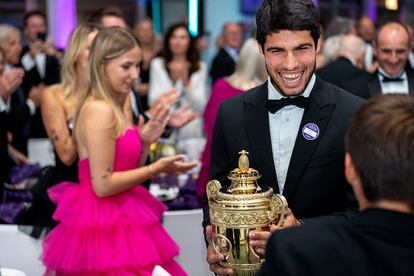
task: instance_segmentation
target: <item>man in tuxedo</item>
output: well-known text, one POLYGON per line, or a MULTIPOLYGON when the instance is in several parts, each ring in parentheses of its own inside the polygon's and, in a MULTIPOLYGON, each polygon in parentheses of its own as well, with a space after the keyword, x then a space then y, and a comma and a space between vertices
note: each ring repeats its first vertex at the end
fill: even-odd
POLYGON ((363 69, 364 67, 364 63, 365 43, 362 39, 355 35, 349 34, 350 35, 345 35, 341 38, 340 45, 338 51, 338 58, 334 61, 326 65, 320 69, 316 71, 317 76, 321 77, 323 80, 336 85, 343 88, 345 82, 355 78, 363 76, 367 74, 363 69))
POLYGON ((414 172, 412 168, 414 161, 414 118, 414 97, 407 95, 383 95, 371 99, 354 115, 348 128, 346 143, 345 174, 355 193, 362 211, 350 221, 321 221, 300 227, 276 231, 271 237, 267 245, 266 260, 259 275, 386 275, 414 275, 414 267, 412 263, 414 256, 414 172))
POLYGON ((361 77, 351 81, 343 86, 346 90, 360 97, 367 99, 378 94, 401 93, 405 94, 414 92, 414 72, 406 67, 407 62, 410 51, 410 39, 408 31, 405 26, 397 22, 390 22, 383 25, 379 28, 374 40, 373 48, 379 65, 378 70, 366 77, 361 77))
MULTIPOLYGON (((22 51, 21 63, 25 71, 25 75, 23 83, 23 87, 26 92, 30 91, 31 88, 40 85, 48 86, 60 82, 60 61, 59 61, 61 54, 50 41, 47 40, 47 22, 46 15, 40 11, 35 10, 26 13, 23 20, 24 26, 24 40, 25 44, 22 51)), ((32 120, 32 125, 30 131, 30 137, 39 138, 46 138, 47 135, 43 125, 40 108, 36 108, 36 113, 32 120)))
POLYGON ((371 18, 366 15, 362 15, 364 16, 359 17, 356 23, 356 31, 358 36, 359 36, 365 41, 366 45, 366 49, 364 59, 364 64, 365 69, 370 72, 374 71, 377 65, 375 60, 374 59, 374 55, 372 46, 372 42, 374 38, 375 32, 376 29, 375 24, 371 18))
POLYGON ((241 45, 242 37, 242 29, 240 25, 234 22, 227 22, 223 27, 221 38, 223 44, 219 51, 213 60, 210 71, 210 75, 212 79, 213 84, 220 78, 231 75, 235 70, 235 63, 238 57, 238 51, 241 45))
MULTIPOLYGON (((271 187, 275 193, 282 193, 289 203, 290 211, 283 227, 298 226, 311 220, 336 213, 337 217, 346 217, 356 210, 357 203, 351 188, 346 182, 343 169, 344 146, 343 142, 346 126, 350 117, 361 104, 362 100, 331 84, 325 82, 314 75, 318 39, 320 35, 318 11, 311 0, 264 0, 256 15, 257 38, 264 56, 269 78, 267 82, 223 103, 218 111, 213 133, 211 167, 211 179, 217 179, 225 186, 229 184, 226 177, 229 172, 238 166, 238 152, 245 148, 250 154, 250 164, 263 176, 258 185, 271 187)), ((215 252, 212 245, 212 229, 209 223, 209 214, 206 206, 204 221, 208 246, 208 260, 211 270, 218 274, 232 274, 232 269, 222 267, 217 263, 225 257, 215 252)), ((271 232, 261 231, 249 232, 250 243, 258 254, 263 254, 266 241, 271 232)), ((278 227, 272 226, 272 230, 278 227)))

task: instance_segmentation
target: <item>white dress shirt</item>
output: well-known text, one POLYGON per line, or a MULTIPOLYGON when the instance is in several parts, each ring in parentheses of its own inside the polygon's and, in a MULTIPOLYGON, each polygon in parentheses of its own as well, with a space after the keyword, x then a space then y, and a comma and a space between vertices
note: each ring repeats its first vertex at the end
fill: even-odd
POLYGON ((384 79, 383 75, 391 78, 393 77, 391 76, 385 72, 382 68, 379 68, 380 75, 379 73, 378 76, 380 83, 382 94, 408 94, 409 92, 409 88, 407 76, 406 72, 404 70, 400 76, 398 77, 403 79, 403 81, 398 81, 392 82, 394 81, 385 82, 381 81, 384 79))
MULTIPOLYGON (((282 194, 284 187, 291 157, 294 147, 301 121, 304 113, 304 109, 293 105, 289 105, 282 108, 273 114, 268 111, 271 142, 273 158, 277 179, 280 194, 282 194)), ((277 99, 284 98, 273 85, 270 78, 268 78, 268 99, 272 100, 277 99)), ((314 74, 313 74, 307 86, 301 95, 308 98, 314 86, 316 78, 314 74)))
POLYGON ((21 61, 24 68, 26 72, 30 71, 32 68, 36 66, 36 67, 41 79, 45 79, 46 61, 46 54, 43 52, 38 52, 33 59, 28 50, 23 56, 21 61))

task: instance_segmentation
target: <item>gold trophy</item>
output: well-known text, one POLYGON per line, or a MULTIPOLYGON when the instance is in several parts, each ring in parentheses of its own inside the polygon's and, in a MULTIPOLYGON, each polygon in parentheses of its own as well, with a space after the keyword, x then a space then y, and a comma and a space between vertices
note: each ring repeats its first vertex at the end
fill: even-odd
POLYGON ((287 215, 288 209, 288 205, 286 200, 283 195, 273 193, 273 189, 269 187, 262 188, 258 186, 257 180, 261 177, 257 170, 249 167, 249 160, 247 156, 248 152, 242 149, 238 164, 239 168, 233 169, 227 177, 232 183, 227 189, 222 187, 219 181, 215 180, 209 181, 207 185, 207 192, 210 214, 210 219, 213 229, 213 246, 215 251, 225 256, 224 260, 219 263, 223 266, 231 268, 235 270, 235 275, 246 276, 253 276, 259 269, 264 260, 261 256, 257 255, 249 243, 248 233, 252 230, 269 230, 270 224, 282 225, 287 215))

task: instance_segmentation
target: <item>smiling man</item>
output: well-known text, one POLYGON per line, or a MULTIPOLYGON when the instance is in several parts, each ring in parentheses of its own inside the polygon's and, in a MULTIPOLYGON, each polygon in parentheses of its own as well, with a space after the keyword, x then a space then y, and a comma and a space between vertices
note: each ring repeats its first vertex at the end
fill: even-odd
POLYGON ((371 74, 356 79, 347 83, 343 88, 358 96, 367 99, 375 95, 382 94, 403 94, 414 93, 414 72, 410 69, 406 71, 406 65, 411 49, 409 32, 405 26, 397 22, 388 22, 381 26, 378 30, 374 39, 373 49, 378 62, 378 70, 371 74))
MULTIPOLYGON (((218 112, 213 135, 211 167, 210 179, 217 179, 224 185, 228 185, 227 174, 237 166, 238 152, 244 149, 248 151, 251 166, 259 171, 262 177, 258 185, 272 187, 274 192, 284 194, 291 210, 284 227, 297 226, 310 220, 337 217, 346 217, 357 209, 357 203, 351 188, 346 182, 343 171, 344 151, 344 135, 349 118, 362 102, 362 100, 316 77, 314 73, 318 38, 320 34, 318 12, 311 0, 265 0, 259 9, 256 17, 257 29, 257 40, 265 57, 266 65, 269 77, 267 82, 223 103, 218 112)), ((211 244, 212 229, 209 225, 208 209, 206 205, 204 225, 206 229, 206 237, 209 244, 207 257, 211 270, 220 275, 231 274, 233 270, 219 266, 218 262, 223 256, 215 252, 211 244)), ((271 232, 250 232, 250 243, 258 254, 263 254, 266 241, 271 232)))

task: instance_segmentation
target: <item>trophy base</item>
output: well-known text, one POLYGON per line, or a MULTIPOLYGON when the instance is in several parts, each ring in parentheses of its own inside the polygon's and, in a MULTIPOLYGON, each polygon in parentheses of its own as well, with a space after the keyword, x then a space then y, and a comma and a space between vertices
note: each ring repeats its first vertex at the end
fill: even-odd
POLYGON ((234 274, 232 275, 243 276, 254 276, 259 271, 262 264, 263 263, 249 264, 239 264, 231 263, 224 261, 218 262, 224 267, 231 268, 234 270, 234 274))

